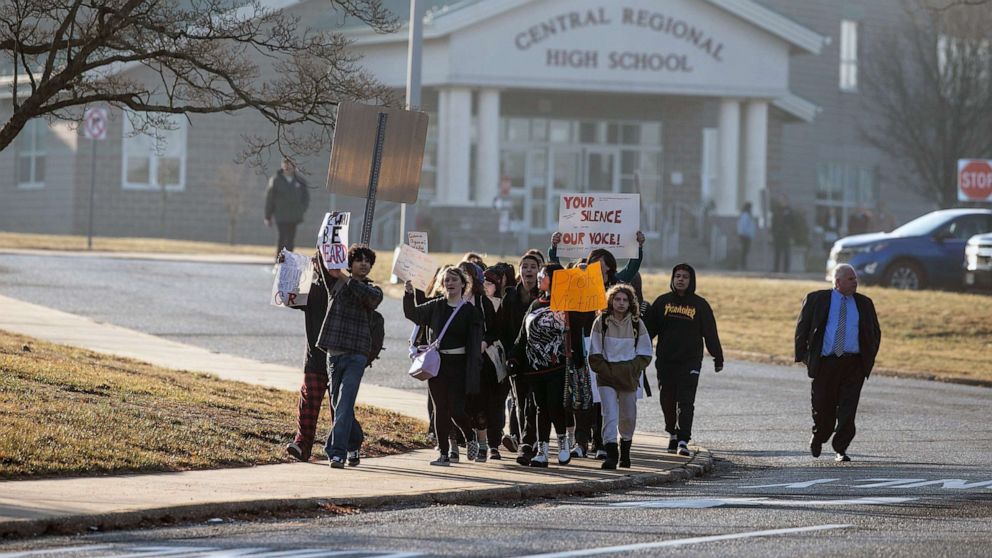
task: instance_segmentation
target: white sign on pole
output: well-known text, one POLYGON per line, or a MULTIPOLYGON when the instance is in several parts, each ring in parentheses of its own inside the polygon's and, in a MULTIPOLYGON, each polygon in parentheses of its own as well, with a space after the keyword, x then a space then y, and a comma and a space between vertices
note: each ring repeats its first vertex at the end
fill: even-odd
POLYGON ((274 306, 288 307, 303 306, 307 304, 308 294, 313 278, 314 271, 310 258, 288 251, 284 248, 281 252, 284 260, 277 265, 270 304, 274 306))
POLYGON ((635 235, 640 228, 640 194, 609 194, 563 194, 560 198, 559 225, 558 230, 563 235, 557 249, 558 257, 577 258, 585 257, 592 249, 606 248, 617 258, 632 258, 638 255, 638 246, 635 235))
POLYGON ((83 121, 83 129, 84 137, 93 140, 105 140, 108 126, 108 114, 106 108, 90 108, 85 111, 83 121))
POLYGON ((407 245, 401 243, 393 264, 392 273, 403 281, 411 281, 414 287, 423 291, 427 289, 428 285, 433 278, 439 266, 434 258, 407 245))
POLYGON ((318 231, 317 248, 320 252, 326 269, 346 269, 348 254, 348 238, 350 222, 350 212, 330 212, 325 214, 325 217, 318 231))
POLYGON ((423 253, 428 253, 428 235, 426 232, 408 231, 408 244, 415 249, 423 253))

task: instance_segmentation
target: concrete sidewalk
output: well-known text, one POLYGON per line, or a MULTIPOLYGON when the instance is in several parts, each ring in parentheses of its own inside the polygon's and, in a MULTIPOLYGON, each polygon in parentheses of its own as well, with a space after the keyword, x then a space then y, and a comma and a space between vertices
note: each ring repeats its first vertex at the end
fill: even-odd
MULTIPOLYGON (((561 494, 590 493, 682 479, 700 474, 712 467, 712 455, 701 449, 690 459, 666 454, 667 438, 639 432, 635 437, 634 467, 628 470, 602 471, 592 459, 574 459, 570 465, 538 469, 517 466, 512 458, 480 464, 464 462, 444 469, 427 465, 435 451, 425 450, 387 457, 363 459, 360 467, 334 471, 323 462, 295 463, 231 469, 119 476, 0 482, 0 537, 76 531, 94 527, 103 529, 141 526, 155 521, 197 520, 224 515, 272 510, 315 510, 326 504, 372 507, 385 505, 508 501, 561 494)), ((167 368, 207 372, 226 379, 291 390, 299 389, 302 374, 299 370, 216 353, 14 299, 0 296, 0 329, 104 353, 137 359, 167 368)), ((363 383, 358 401, 426 420, 425 395, 363 383)))

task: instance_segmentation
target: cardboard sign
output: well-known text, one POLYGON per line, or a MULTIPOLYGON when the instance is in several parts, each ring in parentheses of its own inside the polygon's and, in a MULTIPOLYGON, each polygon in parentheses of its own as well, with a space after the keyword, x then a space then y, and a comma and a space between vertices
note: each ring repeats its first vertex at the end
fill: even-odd
POLYGON ((439 265, 434 258, 407 245, 401 244, 397 253, 393 264, 392 273, 403 281, 411 281, 415 288, 425 290, 437 271, 439 265))
POLYGON ((428 253, 428 236, 426 232, 408 231, 408 244, 415 249, 426 254, 428 253))
POLYGON ((310 258, 288 251, 284 248, 280 253, 285 260, 277 265, 270 304, 274 306, 289 307, 306 305, 314 271, 310 258))
POLYGON ((551 311, 575 311, 584 312, 597 311, 606 308, 607 303, 600 262, 597 261, 584 269, 576 268, 555 271, 553 277, 551 299, 551 311))
POLYGON ((350 220, 350 212, 330 212, 325 214, 325 217, 318 231, 317 248, 320 252, 326 269, 347 269, 348 239, 350 220))
POLYGON ((609 194, 563 194, 560 198, 559 222, 558 231, 562 233, 562 239, 558 246, 558 257, 579 258, 587 256, 591 250, 598 248, 608 249, 616 258, 632 258, 638 255, 638 246, 635 235, 640 228, 640 194, 609 194))

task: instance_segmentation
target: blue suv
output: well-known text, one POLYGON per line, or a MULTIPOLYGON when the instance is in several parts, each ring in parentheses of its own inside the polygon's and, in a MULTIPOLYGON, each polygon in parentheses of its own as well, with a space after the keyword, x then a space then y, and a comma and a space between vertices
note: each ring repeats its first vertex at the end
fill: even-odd
POLYGON ((992 209, 948 209, 931 212, 915 219, 888 233, 877 233, 849 236, 836 241, 831 250, 826 268, 827 279, 832 281, 833 268, 838 264, 847 263, 855 268, 860 282, 905 289, 918 289, 930 286, 960 288, 967 240, 974 235, 992 231, 992 209))

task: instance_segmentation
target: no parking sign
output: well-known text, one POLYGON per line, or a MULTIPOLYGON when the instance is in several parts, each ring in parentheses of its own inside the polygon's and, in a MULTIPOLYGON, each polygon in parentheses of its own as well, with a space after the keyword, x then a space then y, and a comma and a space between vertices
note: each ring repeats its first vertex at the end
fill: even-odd
POLYGON ((107 131, 108 121, 108 116, 107 109, 103 108, 90 108, 85 111, 83 121, 83 129, 84 137, 94 140, 105 140, 107 131))

